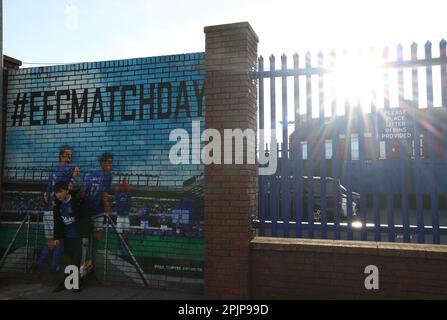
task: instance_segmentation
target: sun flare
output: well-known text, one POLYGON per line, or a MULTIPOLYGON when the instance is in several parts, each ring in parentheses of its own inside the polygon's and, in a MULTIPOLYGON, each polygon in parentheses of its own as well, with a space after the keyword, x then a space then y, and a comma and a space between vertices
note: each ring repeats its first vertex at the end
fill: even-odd
POLYGON ((380 69, 379 65, 380 61, 372 56, 366 56, 359 54, 355 55, 343 55, 337 62, 334 72, 334 86, 338 102, 338 109, 343 108, 347 101, 353 106, 360 105, 364 111, 369 111, 372 94, 378 87, 380 80, 380 69))

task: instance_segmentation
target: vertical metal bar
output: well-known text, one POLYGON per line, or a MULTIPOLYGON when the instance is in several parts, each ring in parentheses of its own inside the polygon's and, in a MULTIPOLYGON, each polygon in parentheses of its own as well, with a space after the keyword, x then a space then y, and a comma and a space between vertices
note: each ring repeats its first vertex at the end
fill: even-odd
POLYGON ((25 269, 25 273, 28 273, 28 263, 29 249, 30 231, 30 226, 31 218, 29 212, 27 215, 27 227, 26 244, 25 264, 24 265, 25 269))
MULTIPOLYGON (((345 186, 347 191, 346 198, 346 215, 347 225, 347 240, 353 240, 352 217, 352 187, 351 183, 352 167, 352 124, 351 120, 352 116, 352 112, 349 97, 345 97, 345 115, 344 119, 345 137, 345 154, 343 166, 343 177, 345 182, 345 186)), ((345 50, 343 54, 344 59, 347 60, 347 53, 345 50)))
POLYGON ((374 176, 373 195, 373 204, 374 226, 374 238, 376 242, 381 241, 381 227, 380 204, 380 192, 379 184, 381 180, 380 177, 380 171, 381 171, 379 167, 380 163, 380 142, 378 132, 378 115, 376 111, 373 115, 374 131, 372 139, 373 167, 374 176))
POLYGON ((430 169, 429 179, 430 183, 429 184, 432 188, 430 192, 432 225, 433 231, 433 244, 440 244, 439 223, 439 219, 438 210, 439 206, 438 201, 438 189, 437 180, 435 175, 436 169, 436 162, 435 147, 438 143, 438 138, 435 134, 434 130, 438 130, 436 125, 435 125, 433 95, 433 82, 432 67, 430 63, 432 59, 431 43, 427 42, 425 46, 425 59, 427 63, 426 71, 427 81, 427 91, 428 105, 429 109, 427 111, 428 121, 430 125, 427 131, 428 153, 428 166, 430 169))
POLYGON ((36 260, 38 252, 38 235, 40 223, 40 213, 36 213, 36 218, 35 229, 36 227, 35 236, 34 246, 33 263, 37 262, 36 261, 36 260))
MULTIPOLYGON (((444 38, 440 43, 441 72, 442 100, 442 104, 443 108, 447 108, 447 58, 446 49, 447 43, 444 38)), ((442 138, 443 144, 442 144, 444 152, 443 155, 443 162, 441 168, 444 168, 444 172, 443 195, 447 206, 447 183, 444 181, 447 181, 447 128, 445 125, 442 134, 443 134, 442 138)), ((447 117, 444 111, 444 118, 442 123, 447 123, 447 117)))
MULTIPOLYGON (((264 60, 261 55, 259 58, 259 111, 260 145, 263 150, 265 139, 265 135, 264 128, 265 130, 264 101, 264 76, 261 74, 264 70, 264 60)), ((265 178, 262 174, 259 177, 259 209, 260 207, 259 216, 260 225, 259 228, 259 236, 265 236, 265 219, 266 203, 265 182, 265 178)))
POLYGON ((401 186, 402 198, 403 232, 403 239, 405 243, 410 243, 409 215, 408 192, 408 176, 409 172, 408 163, 410 157, 407 146, 405 140, 401 140, 399 144, 400 151, 399 151, 401 159, 400 158, 401 166, 401 186))
POLYGON ((282 153, 281 151, 282 159, 282 172, 281 176, 282 178, 281 185, 282 199, 281 197, 282 205, 282 215, 284 231, 284 236, 289 238, 290 207, 290 183, 289 178, 290 174, 289 165, 289 157, 288 153, 289 145, 288 122, 288 118, 287 87, 287 78, 286 74, 287 70, 287 59, 286 55, 281 56, 282 70, 282 137, 282 153))
POLYGON ((306 162, 307 172, 307 209, 308 233, 309 238, 314 238, 314 206, 313 202, 314 198, 313 185, 313 147, 314 141, 313 132, 312 109, 312 86, 310 70, 311 68, 311 56, 310 52, 307 52, 305 57, 306 79, 306 99, 307 103, 306 106, 306 119, 307 139, 306 137, 307 145, 307 158, 306 162))
MULTIPOLYGON (((394 214, 393 210, 394 204, 394 194, 391 185, 391 181, 386 181, 386 200, 387 206, 386 213, 387 211, 388 233, 388 242, 395 242, 395 237, 394 214)), ((386 179, 390 180, 393 172, 392 167, 393 162, 391 146, 389 141, 385 141, 386 150, 385 154, 384 167, 385 165, 384 171, 386 179)), ((388 70, 385 70, 384 75, 384 108, 388 111, 390 108, 390 100, 389 79, 389 75, 388 70)), ((384 62, 388 61, 388 49, 386 46, 383 51, 383 58, 384 62)))
MULTIPOLYGON (((327 184, 326 179, 326 148, 325 119, 325 115, 324 84, 324 74, 320 74, 319 77, 319 137, 318 142, 320 146, 320 182, 320 200, 321 230, 321 236, 323 239, 327 239, 327 192, 326 188, 327 184)), ((323 57, 323 53, 319 51, 318 56, 318 66, 322 69, 324 64, 323 57)))
POLYGON ((440 48, 441 68, 441 83, 442 101, 442 105, 443 107, 447 107, 447 57, 446 50, 447 42, 444 38, 440 43, 440 48))
MULTIPOLYGON (((443 145, 442 143, 443 149, 443 162, 440 167, 443 168, 444 176, 443 174, 444 182, 442 185, 442 194, 443 192, 445 206, 447 206, 447 182, 446 184, 447 178, 447 126, 444 126, 443 135, 443 145)), ((444 117, 443 124, 447 123, 447 115, 444 111, 444 117)), ((444 232, 444 240, 446 236, 447 236, 444 232)), ((443 107, 447 109, 447 106, 443 107)), ((442 226, 445 227, 445 225, 442 226)))
MULTIPOLYGON (((408 166, 409 154, 408 149, 406 146, 406 140, 401 139, 399 142, 399 150, 401 174, 401 198, 402 204, 401 209, 402 211, 403 237, 404 242, 409 243, 410 239, 408 201, 408 166)), ((404 111, 408 112, 406 105, 404 101, 404 75, 403 68, 398 68, 398 84, 399 104, 399 108, 404 111)), ((398 63, 403 63, 403 46, 398 44, 397 51, 397 59, 398 63)))
POLYGON ((425 45, 425 50, 426 72, 426 76, 427 98, 427 104, 428 108, 432 108, 434 106, 433 97, 433 79, 431 62, 432 58, 432 45, 430 41, 427 41, 425 45))
MULTIPOLYGON (((447 108, 447 56, 446 52, 447 42, 443 38, 439 45, 439 49, 441 61, 441 72, 442 100, 442 104, 443 108, 447 108)), ((444 129, 442 133, 442 141, 441 149, 444 150, 443 155, 443 162, 442 164, 444 167, 447 166, 447 126, 444 125, 444 129)), ((443 189, 442 193, 443 193, 446 205, 447 205, 447 170, 444 170, 444 178, 443 189)), ((442 121, 442 123, 446 124, 447 118, 445 111, 444 114, 444 118, 442 121)))
MULTIPOLYGON (((398 96, 399 106, 402 107, 404 102, 404 77, 403 68, 399 68, 398 71, 398 96)), ((403 61, 403 47, 400 43, 397 47, 397 59, 398 63, 402 63, 403 61)))
MULTIPOLYGON (((278 199, 277 180, 277 172, 270 177, 270 213, 272 230, 271 230, 273 238, 277 236, 277 229, 278 211, 279 203, 278 199)), ((275 58, 272 54, 270 57, 270 88, 271 110, 271 130, 276 132, 276 93, 275 74, 274 76, 275 68, 275 58)), ((272 141, 271 143, 276 143, 276 141, 272 141)), ((270 147, 271 151, 275 149, 270 147)))
MULTIPOLYGON (((375 87, 371 93, 371 110, 372 124, 371 145, 373 172, 374 177, 373 180, 373 184, 372 188, 374 225, 374 241, 378 242, 381 241, 381 222, 379 206, 380 204, 379 190, 380 180, 379 176, 380 174, 379 163, 380 165, 380 145, 379 128, 377 106, 377 93, 375 87)), ((373 60, 375 52, 372 48, 370 51, 370 55, 373 60)))
MULTIPOLYGON (((421 178, 420 176, 421 172, 421 141, 419 111, 419 102, 418 79, 418 70, 416 64, 412 69, 412 98, 413 102, 412 115, 412 119, 414 119, 413 138, 414 136, 414 153, 413 174, 413 178, 416 201, 418 233, 418 242, 424 242, 424 227, 423 205, 422 201, 421 178)), ((411 47, 411 60, 415 63, 417 60, 417 44, 413 43, 411 47)))
POLYGON ((352 137, 351 118, 352 114, 351 107, 349 100, 346 100, 346 115, 345 122, 346 132, 346 149, 345 154, 346 156, 344 160, 345 164, 344 176, 345 180, 347 193, 346 196, 346 208, 348 228, 347 233, 347 240, 353 240, 352 217, 353 219, 352 202, 352 183, 351 179, 352 173, 352 137))
POLYGON ((303 174, 302 170, 303 160, 301 138, 302 138, 300 128, 301 123, 300 108, 300 91, 298 71, 299 69, 299 55, 294 53, 294 97, 295 119, 295 132, 296 158, 294 180, 295 178, 295 210, 296 232, 296 238, 302 238, 303 204, 303 180, 302 178, 303 174))
MULTIPOLYGON (((354 214, 359 215, 361 220, 362 225, 360 234, 362 242, 367 240, 367 230, 366 225, 367 221, 366 206, 366 202, 365 177, 366 173, 365 158, 365 126, 368 124, 364 121, 362 99, 358 96, 356 105, 355 110, 355 115, 356 121, 355 121, 358 140, 359 156, 357 165, 358 171, 357 185, 360 196, 359 203, 357 203, 357 212, 354 212, 354 214)), ((360 50, 359 56, 362 57, 363 55, 360 50)), ((350 206, 352 207, 352 202, 350 206)), ((356 218, 358 219, 358 215, 356 218)), ((353 201, 354 204, 354 198, 353 201)))
MULTIPOLYGON (((281 192, 280 194, 281 182, 280 177, 279 175, 275 177, 275 181, 276 185, 275 184, 276 204, 276 208, 277 212, 276 221, 279 222, 281 217, 282 219, 281 212, 282 208, 283 209, 281 201, 281 192)), ((276 143, 277 159, 282 159, 280 158, 282 151, 280 148, 280 143, 278 142, 276 143)), ((277 231, 279 227, 280 228, 279 224, 277 222, 277 231)))
MULTIPOLYGON (((334 71, 333 76, 333 81, 331 81, 331 92, 332 102, 331 109, 332 137, 332 165, 333 187, 334 196, 333 203, 334 229, 334 239, 339 240, 340 238, 340 209, 341 197, 339 184, 340 176, 339 148, 340 144, 338 119, 337 112, 337 104, 335 82, 334 78, 336 75, 334 71)), ((330 66, 332 70, 335 70, 336 64, 336 54, 333 50, 330 54, 330 66)))
POLYGON ((359 209, 361 221, 363 225, 361 229, 361 240, 366 242, 367 238, 367 233, 366 224, 367 220, 366 207, 365 176, 366 167, 365 166, 365 124, 363 121, 363 113, 360 104, 356 109, 356 121, 358 129, 357 131, 358 133, 359 157, 359 170, 360 179, 358 179, 359 187, 360 201, 358 211, 359 209))
POLYGON ((107 277, 108 269, 107 264, 108 266, 108 249, 109 241, 108 237, 109 231, 109 220, 107 216, 106 218, 106 232, 105 239, 104 258, 104 269, 103 280, 106 281, 107 281, 107 277))
POLYGON ((430 109, 428 115, 430 120, 429 120, 432 125, 430 130, 428 130, 428 140, 429 158, 428 162, 429 174, 429 187, 431 188, 430 193, 431 215, 432 220, 433 242, 435 244, 440 244, 439 214, 439 204, 438 200, 439 192, 438 180, 436 176, 437 170, 437 164, 438 160, 436 158, 435 147, 439 142, 437 135, 433 131, 433 129, 438 130, 436 126, 434 126, 434 110, 430 109))
MULTIPOLYGON (((430 127, 428 128, 424 128, 427 135, 428 153, 428 162, 426 157, 425 162, 428 167, 430 172, 429 176, 430 186, 433 181, 434 176, 432 171, 434 162, 433 141, 434 137, 433 132, 430 128, 433 123, 431 115, 432 113, 431 109, 434 107, 433 94, 433 84, 432 67, 430 63, 432 58, 432 51, 431 53, 432 46, 431 42, 427 41, 425 45, 425 61, 427 62, 426 67, 426 77, 427 99, 427 105, 429 109, 427 114, 430 127)), ((433 209, 433 202, 436 197, 434 197, 434 193, 436 193, 436 185, 433 184, 434 188, 431 190, 430 195, 432 211, 432 225, 434 228, 436 218, 435 220, 433 209)), ((421 226, 425 229, 425 224, 421 226)), ((433 236, 436 236, 435 232, 433 232, 433 236)), ((424 238, 422 242, 425 242, 425 236, 424 238)))

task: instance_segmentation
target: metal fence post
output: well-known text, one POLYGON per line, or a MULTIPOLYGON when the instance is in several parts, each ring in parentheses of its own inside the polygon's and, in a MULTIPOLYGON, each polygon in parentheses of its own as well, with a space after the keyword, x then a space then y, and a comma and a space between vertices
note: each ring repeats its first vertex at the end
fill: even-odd
POLYGON ((29 245, 29 241, 30 227, 31 217, 29 213, 27 215, 27 228, 26 245, 26 246, 25 265, 25 273, 28 273, 28 267, 29 245))
POLYGON ((106 281, 107 279, 107 272, 108 254, 108 241, 109 221, 109 216, 107 215, 105 215, 106 219, 106 234, 104 252, 104 271, 103 280, 106 281))
POLYGON ((36 261, 38 249, 38 236, 40 221, 40 213, 36 213, 36 217, 35 230, 36 228, 35 235, 34 249, 33 256, 33 265, 36 261))

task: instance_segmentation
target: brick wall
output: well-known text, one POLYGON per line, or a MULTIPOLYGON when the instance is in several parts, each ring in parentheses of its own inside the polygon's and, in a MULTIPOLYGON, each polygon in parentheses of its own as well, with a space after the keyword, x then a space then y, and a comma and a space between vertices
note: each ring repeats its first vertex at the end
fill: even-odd
POLYGON ((251 244, 251 297, 255 299, 447 299, 447 246, 410 244, 377 243, 344 241, 314 240, 270 238, 255 238, 251 244), (364 284, 365 279, 368 275, 363 272, 368 265, 376 265, 379 270, 379 290, 366 290, 364 284))
MULTIPOLYGON (((205 167, 205 251, 205 297, 209 299, 241 299, 248 298, 249 276, 249 244, 251 237, 250 216, 257 213, 257 166, 248 164, 238 165, 215 165, 205 167)), ((205 60, 206 78, 205 82, 207 103, 206 116, 206 128, 219 130, 223 137, 224 129, 252 129, 256 131, 257 125, 257 88, 251 77, 251 71, 256 64, 258 39, 248 23, 238 23, 205 28, 206 38, 206 56, 205 60)))
POLYGON ((10 70, 8 80, 6 145, 4 167, 52 167, 57 161, 59 148, 64 145, 70 145, 74 148, 73 162, 86 171, 98 168, 98 156, 104 152, 111 152, 115 155, 114 170, 160 175, 160 186, 181 186, 184 180, 203 173, 203 166, 199 164, 177 166, 170 163, 168 158, 170 149, 176 142, 169 141, 169 134, 172 129, 183 128, 191 132, 192 120, 201 120, 203 128, 204 110, 204 53, 199 53, 168 56, 46 67, 10 70))

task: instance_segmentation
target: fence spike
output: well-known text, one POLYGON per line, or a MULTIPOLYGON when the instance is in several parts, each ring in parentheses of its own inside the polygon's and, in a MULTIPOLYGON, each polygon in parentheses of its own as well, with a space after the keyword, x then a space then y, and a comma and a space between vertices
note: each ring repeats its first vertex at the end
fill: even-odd
POLYGON ((296 52, 293 56, 293 59, 294 69, 299 69, 299 56, 296 52))
POLYGON ((296 60, 298 63, 299 59, 299 54, 298 53, 294 53, 293 56, 294 63, 296 60))
POLYGON ((411 56, 412 60, 416 60, 417 59, 417 55, 418 47, 417 43, 413 42, 411 46, 411 56))
POLYGON ((319 51, 317 55, 318 60, 318 64, 321 65, 323 64, 323 52, 321 51, 319 51))
POLYGON ((402 60, 403 58, 403 46, 402 44, 398 44, 397 49, 397 56, 398 60, 402 60))
POLYGON ((308 52, 306 52, 305 58, 306 62, 306 66, 310 66, 311 64, 311 54, 308 50, 308 52))
POLYGON ((440 43, 440 57, 442 58, 446 58, 447 54, 446 53, 447 49, 446 51, 446 46, 447 42, 443 39, 440 43))
POLYGON ((432 43, 429 41, 428 40, 425 44, 425 49, 426 51, 430 49, 431 51, 432 43))
POLYGON ((425 44, 425 59, 431 59, 432 55, 432 43, 429 41, 428 40, 425 44))
POLYGON ((446 49, 447 41, 444 39, 443 38, 440 42, 439 46, 440 48, 440 56, 441 58, 445 58, 446 56, 446 49))

